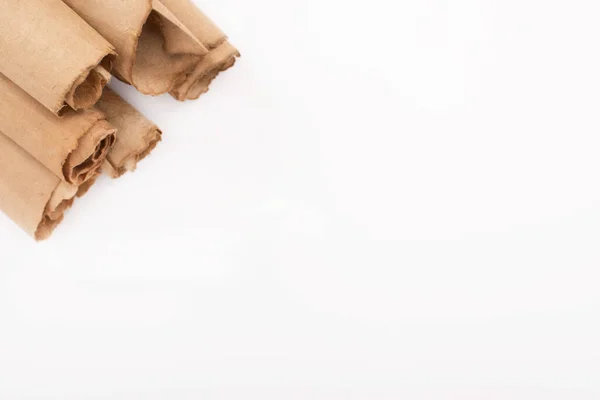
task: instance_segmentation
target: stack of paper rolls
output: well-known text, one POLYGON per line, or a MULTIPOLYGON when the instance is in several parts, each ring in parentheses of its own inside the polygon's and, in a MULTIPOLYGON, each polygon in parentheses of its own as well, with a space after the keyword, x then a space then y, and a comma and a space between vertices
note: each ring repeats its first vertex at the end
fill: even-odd
POLYGON ((77 196, 85 194, 102 172, 115 178, 135 169, 138 162, 148 155, 161 140, 162 132, 150 121, 106 86, 113 75, 145 94, 158 95, 169 93, 177 100, 195 99, 208 90, 209 84, 219 73, 233 66, 239 54, 226 37, 194 4, 187 0, 40 0, 34 1, 0 0, 3 11, 0 15, 0 209, 36 240, 48 238, 77 196))

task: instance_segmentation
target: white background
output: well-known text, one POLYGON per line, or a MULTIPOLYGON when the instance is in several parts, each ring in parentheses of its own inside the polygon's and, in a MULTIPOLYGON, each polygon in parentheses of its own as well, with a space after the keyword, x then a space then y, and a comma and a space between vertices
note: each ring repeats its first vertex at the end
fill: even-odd
POLYGON ((244 55, 239 64, 216 81, 210 93, 198 101, 179 104, 167 96, 146 99, 121 83, 112 85, 164 129, 164 141, 136 172, 117 181, 104 179, 72 209, 51 240, 37 245, 4 216, 0 216, 0 399, 287 399, 600 399, 600 43, 600 9, 596 1, 486 0, 372 0, 367 2, 328 0, 201 0, 196 2, 225 30, 244 55))

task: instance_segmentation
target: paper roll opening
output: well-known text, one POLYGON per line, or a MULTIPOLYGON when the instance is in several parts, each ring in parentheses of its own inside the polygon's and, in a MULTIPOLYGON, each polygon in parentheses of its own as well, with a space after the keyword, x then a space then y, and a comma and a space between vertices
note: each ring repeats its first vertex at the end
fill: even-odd
POLYGON ((89 71, 89 73, 76 81, 71 90, 67 95, 65 99, 66 104, 59 114, 62 115, 69 107, 75 110, 86 109, 92 107, 100 98, 105 87, 111 79, 111 75, 112 65, 115 59, 115 55, 109 54, 99 64, 89 71))
POLYGON ((78 147, 69 155, 63 167, 63 173, 65 178, 68 182, 79 186, 94 176, 95 176, 116 140, 116 129, 105 120, 101 120, 94 124, 90 130, 80 139, 78 147))

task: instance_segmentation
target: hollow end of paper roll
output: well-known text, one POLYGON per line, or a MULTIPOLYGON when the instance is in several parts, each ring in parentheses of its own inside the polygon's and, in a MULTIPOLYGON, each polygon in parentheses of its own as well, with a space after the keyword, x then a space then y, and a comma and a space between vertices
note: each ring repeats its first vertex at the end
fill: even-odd
POLYGON ((116 141, 116 129, 105 120, 101 120, 94 124, 79 141, 79 145, 68 157, 63 166, 63 174, 67 182, 79 186, 97 175, 102 164, 116 141))
POLYGON ((203 94, 208 92, 211 84, 218 75, 234 66, 241 53, 225 39, 224 41, 212 49, 198 64, 193 72, 187 76, 182 81, 177 83, 170 93, 175 99, 181 101, 198 99, 203 94))
POLYGON ((44 213, 34 235, 35 240, 40 241, 48 239, 54 230, 63 220, 65 211, 71 207, 79 189, 76 186, 70 185, 64 182, 61 182, 52 194, 52 195, 45 208, 44 213))
POLYGON ((134 54, 129 77, 126 81, 131 84, 140 92, 147 95, 156 96, 169 92, 175 85, 180 76, 193 69, 199 56, 191 53, 171 54, 166 51, 165 46, 169 30, 165 31, 161 17, 154 10, 149 16, 138 39, 137 46, 134 54))
POLYGON ((236 57, 233 57, 211 70, 205 75, 201 78, 196 81, 189 90, 185 98, 181 99, 182 100, 188 99, 189 100, 194 100, 199 98, 203 94, 209 91, 211 83, 216 79, 219 74, 229 69, 234 66, 236 61, 236 57))
POLYGON ((41 221, 38 226, 34 235, 35 241, 42 241, 48 239, 59 224, 63 221, 65 212, 73 205, 75 198, 84 196, 95 183, 100 173, 98 171, 85 182, 79 186, 71 185, 63 181, 58 186, 54 191, 44 210, 44 214, 41 221))
POLYGON ((153 127, 148 133, 145 138, 146 146, 139 152, 135 152, 129 155, 118 165, 113 165, 109 159, 106 160, 103 167, 104 172, 113 178, 118 178, 122 176, 126 173, 135 171, 138 163, 147 157, 155 148, 162 139, 162 133, 159 128, 153 127))
POLYGON ((93 106, 100 98, 105 87, 111 79, 111 70, 115 59, 115 55, 109 54, 96 66, 90 70, 88 74, 85 75, 75 82, 71 90, 67 95, 65 99, 66 105, 60 110, 59 115, 63 115, 65 111, 71 108, 75 110, 87 109, 93 106))
POLYGON ((34 237, 36 241, 42 241, 48 239, 57 226, 61 223, 64 218, 64 211, 69 208, 70 208, 73 202, 73 198, 62 202, 61 205, 62 213, 53 213, 54 218, 49 215, 45 215, 39 225, 35 233, 34 237))

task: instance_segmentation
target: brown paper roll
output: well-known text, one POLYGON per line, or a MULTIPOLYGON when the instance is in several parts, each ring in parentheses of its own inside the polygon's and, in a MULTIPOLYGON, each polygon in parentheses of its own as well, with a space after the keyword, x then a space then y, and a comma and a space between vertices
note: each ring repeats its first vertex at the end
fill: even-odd
POLYGON ((60 114, 69 106, 76 110, 89 108, 98 100, 104 87, 110 78, 110 72, 115 56, 114 47, 100 35, 60 0, 42 0, 30 1, 0 0, 0 72, 10 79, 53 113, 60 114))
POLYGON ((103 171, 114 178, 118 178, 128 171, 135 171, 138 162, 148 156, 161 139, 161 132, 154 123, 150 121, 113 91, 107 88, 96 106, 105 114, 107 119, 118 131, 115 144, 109 153, 102 167, 103 171))
POLYGON ((227 37, 210 19, 189 0, 161 0, 162 4, 178 18, 182 25, 187 26, 193 33, 194 37, 198 38, 209 51, 196 65, 191 74, 186 75, 186 79, 171 90, 171 95, 181 101, 188 99, 196 99, 202 94, 208 91, 210 83, 222 72, 232 67, 240 55, 237 49, 227 41, 227 37))
POLYGON ((53 114, 8 79, 0 74, 0 131, 37 160, 56 176, 71 184, 80 185, 97 173, 115 140, 115 128, 108 123, 103 113, 95 108, 77 112, 70 110, 61 119, 53 114))
POLYGON ((210 83, 219 73, 233 66, 239 54, 237 50, 227 42, 226 36, 199 10, 188 0, 132 0, 125 2, 121 0, 63 0, 76 12, 115 46, 119 55, 114 65, 114 74, 120 79, 132 85, 144 94, 157 95, 169 92, 178 100, 195 99, 207 90, 210 83))
POLYGON ((78 191, 78 187, 67 184, 57 177, 23 149, 0 132, 0 208, 18 225, 37 240, 46 239, 63 219, 64 211, 70 207, 78 191))

